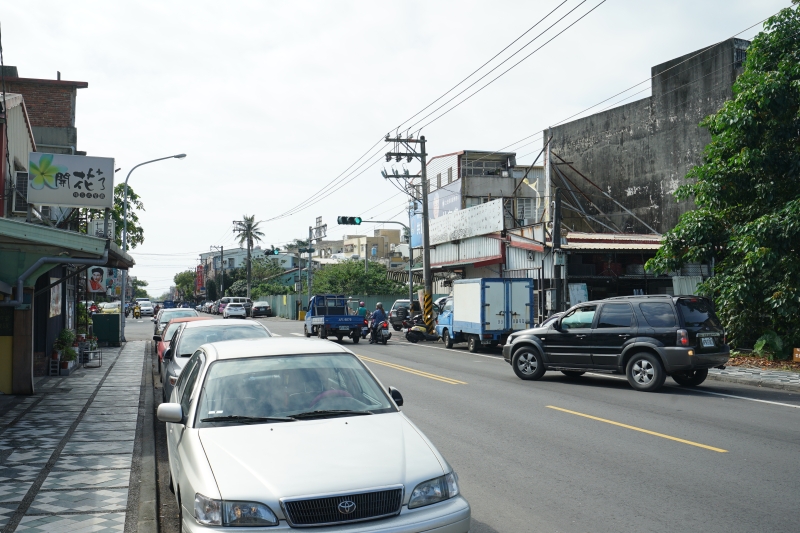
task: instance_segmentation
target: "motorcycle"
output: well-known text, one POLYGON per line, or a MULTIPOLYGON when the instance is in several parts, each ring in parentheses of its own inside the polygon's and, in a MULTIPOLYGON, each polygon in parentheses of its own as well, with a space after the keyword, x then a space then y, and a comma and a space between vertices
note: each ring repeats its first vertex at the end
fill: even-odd
POLYGON ((435 333, 431 334, 427 333, 427 327, 423 319, 421 314, 417 314, 409 321, 404 321, 403 326, 407 328, 406 335, 406 340, 412 343, 416 343, 420 341, 428 341, 433 342, 439 340, 439 335, 435 333))
POLYGON ((141 318, 141 310, 139 306, 135 306, 133 310, 133 317, 136 319, 141 318))
POLYGON ((375 326, 375 339, 376 343, 381 343, 385 345, 387 344, 388 340, 392 335, 389 329, 388 321, 384 321, 379 324, 375 326))
POLYGON ((370 323, 371 317, 371 313, 368 313, 364 320, 364 322, 361 328, 361 337, 362 339, 366 339, 370 332, 369 321, 370 323))

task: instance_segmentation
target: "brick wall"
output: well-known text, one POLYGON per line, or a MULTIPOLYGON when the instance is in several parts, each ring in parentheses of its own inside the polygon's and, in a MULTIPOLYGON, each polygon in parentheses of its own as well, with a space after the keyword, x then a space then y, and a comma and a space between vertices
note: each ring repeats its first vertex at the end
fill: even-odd
POLYGON ((24 98, 30 121, 31 126, 63 128, 74 127, 74 119, 75 111, 74 107, 77 88, 69 85, 37 84, 30 81, 20 82, 6 79, 7 92, 22 94, 24 98))

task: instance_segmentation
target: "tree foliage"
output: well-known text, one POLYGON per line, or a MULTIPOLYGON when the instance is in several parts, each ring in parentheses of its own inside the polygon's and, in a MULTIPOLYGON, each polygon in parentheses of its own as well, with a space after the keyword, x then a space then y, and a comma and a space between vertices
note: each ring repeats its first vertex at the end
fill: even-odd
MULTIPOLYGON (((127 235, 128 233, 127 246, 129 250, 133 249, 144 242, 144 232, 142 227, 139 222, 138 211, 145 211, 144 207, 139 195, 134 192, 132 188, 128 185, 127 235)), ((122 247, 124 200, 125 183, 114 186, 114 200, 113 207, 110 214, 111 218, 115 223, 115 241, 118 246, 122 247)), ((88 219, 93 220, 104 219, 104 210, 92 209, 82 211, 88 211, 88 219)))
POLYGON ((407 289, 404 285, 388 279, 386 266, 380 263, 370 262, 367 273, 364 272, 364 262, 356 260, 350 260, 339 263, 328 265, 315 272, 312 277, 312 292, 319 293, 354 294, 363 295, 376 295, 400 293, 407 289))
POLYGON ((773 331, 796 346, 800 341, 800 279, 800 92, 800 17, 796 6, 783 10, 765 23, 765 30, 754 39, 748 50, 743 72, 734 85, 734 98, 700 124, 711 132, 712 141, 705 149, 703 164, 692 169, 686 176, 694 182, 681 186, 676 193, 677 198, 693 198, 697 208, 683 215, 676 227, 665 235, 663 246, 647 266, 661 272, 677 269, 686 262, 715 262, 715 275, 700 286, 700 290, 714 298, 721 317, 735 345, 749 346, 766 331, 773 331))
POLYGON ((145 288, 149 285, 147 281, 143 280, 139 280, 136 276, 132 276, 130 279, 134 294, 134 298, 148 298, 149 296, 145 288))
POLYGON ((173 280, 177 289, 183 298, 189 299, 194 297, 196 272, 193 270, 186 270, 175 275, 173 280))

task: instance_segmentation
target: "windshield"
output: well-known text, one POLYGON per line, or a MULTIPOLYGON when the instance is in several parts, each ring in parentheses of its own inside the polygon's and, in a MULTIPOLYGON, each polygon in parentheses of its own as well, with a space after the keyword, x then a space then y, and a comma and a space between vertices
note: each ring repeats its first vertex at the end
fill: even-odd
POLYGON ((182 323, 173 323, 167 327, 162 337, 165 342, 171 341, 175 334, 179 329, 182 323))
POLYGON ((209 368, 198 404, 197 417, 201 422, 198 427, 218 425, 223 422, 209 422, 209 418, 221 417, 227 419, 224 423, 238 423, 234 417, 291 417, 315 412, 326 411, 328 416, 346 415, 348 410, 357 413, 383 413, 396 411, 380 386, 355 356, 348 354, 315 354, 311 355, 278 356, 215 361, 209 368))
POLYGON ((221 324, 213 326, 191 328, 187 328, 181 336, 178 352, 182 357, 189 357, 203 344, 230 340, 259 338, 266 338, 271 336, 267 330, 259 325, 252 326, 240 324, 235 325, 221 324))
POLYGON ((678 299, 678 307, 684 319, 685 325, 688 328, 702 327, 717 328, 722 327, 710 304, 707 300, 701 298, 678 299))
POLYGON ((198 316, 196 311, 190 310, 177 310, 173 311, 162 311, 160 314, 160 322, 165 323, 172 319, 179 318, 190 317, 194 317, 198 316))

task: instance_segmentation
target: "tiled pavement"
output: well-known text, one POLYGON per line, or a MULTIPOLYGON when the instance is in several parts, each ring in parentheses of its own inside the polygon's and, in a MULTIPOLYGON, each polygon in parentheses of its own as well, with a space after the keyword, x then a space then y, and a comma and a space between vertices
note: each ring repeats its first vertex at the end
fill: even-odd
POLYGON ((735 366, 728 366, 724 370, 718 369, 710 369, 709 374, 709 379, 732 382, 741 384, 795 391, 800 392, 800 373, 785 371, 743 367, 735 366))
POLYGON ((24 531, 35 532, 123 532, 125 527, 135 443, 146 342, 128 342, 123 349, 104 349, 104 366, 98 369, 81 369, 69 376, 41 378, 36 385, 37 394, 30 397, 0 396, 0 532, 24 531))

